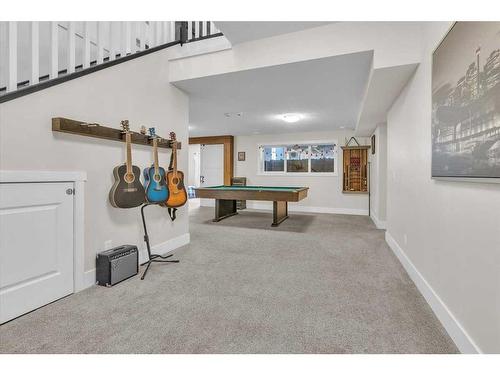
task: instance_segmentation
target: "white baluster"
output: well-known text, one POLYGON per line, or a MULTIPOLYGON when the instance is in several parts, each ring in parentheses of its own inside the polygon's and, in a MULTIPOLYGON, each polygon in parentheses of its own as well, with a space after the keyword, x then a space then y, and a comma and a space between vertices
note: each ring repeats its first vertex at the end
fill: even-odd
POLYGON ((30 85, 38 84, 39 80, 39 22, 34 20, 31 24, 31 76, 30 85))
POLYGON ((116 31, 115 22, 110 21, 109 24, 109 61, 115 60, 116 56, 116 50, 115 41, 116 31))
POLYGON ((90 66, 90 29, 90 23, 88 22, 84 22, 83 41, 84 45, 83 62, 83 69, 89 68, 90 66))
POLYGON ((192 21, 188 21, 188 27, 187 40, 193 39, 192 38, 192 34, 193 30, 192 26, 193 22, 192 21))
POLYGON ((59 37, 58 33, 59 31, 59 27, 58 22, 51 22, 51 62, 50 79, 53 79, 58 77, 58 45, 59 37))
POLYGON ((165 22, 165 30, 166 28, 165 37, 165 43, 168 43, 175 38, 175 26, 172 33, 172 26, 171 28, 172 22, 168 22, 165 22))
POLYGON ((217 27, 215 26, 214 22, 211 22, 211 35, 219 33, 219 31, 217 27))
POLYGON ((131 53, 131 22, 125 22, 125 52, 124 56, 125 56, 131 53))
POLYGON ((207 31, 207 21, 202 21, 202 27, 200 31, 200 37, 206 36, 208 34, 207 31))
POLYGON ((75 58, 76 52, 75 31, 75 22, 69 22, 68 29, 68 74, 74 73, 75 72, 76 60, 76 56, 75 58))
POLYGON ((155 30, 155 46, 159 46, 161 43, 161 23, 157 21, 154 22, 155 30))
POLYGON ((104 22, 98 20, 97 25, 97 64, 101 64, 103 63, 104 55, 104 48, 103 44, 104 36, 104 22))
POLYGON ((9 74, 9 78, 7 87, 7 91, 9 92, 17 90, 17 55, 17 22, 9 22, 8 26, 9 36, 9 42, 8 46, 9 50, 8 66, 9 74))
POLYGON ((152 21, 148 21, 150 22, 146 24, 146 43, 148 46, 148 48, 152 48, 154 45, 154 41, 152 37, 152 32, 153 28, 152 21))
POLYGON ((145 50, 145 34, 146 36, 145 29, 146 25, 144 21, 139 21, 137 24, 137 33, 139 40, 139 50, 141 51, 145 50))
POLYGON ((171 42, 175 40, 175 21, 169 21, 171 22, 167 22, 167 24, 169 28, 170 32, 169 33, 169 37, 166 42, 171 42))
POLYGON ((195 24, 195 38, 199 38, 200 36, 200 28, 199 21, 196 21, 195 24))

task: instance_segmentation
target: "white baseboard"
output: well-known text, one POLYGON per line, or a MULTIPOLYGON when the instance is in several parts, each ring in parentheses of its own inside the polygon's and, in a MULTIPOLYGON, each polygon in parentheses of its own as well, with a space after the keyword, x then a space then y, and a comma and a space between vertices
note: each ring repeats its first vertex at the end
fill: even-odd
POLYGON ((460 351, 461 353, 472 354, 477 354, 482 352, 460 323, 435 291, 418 270, 388 231, 386 231, 385 236, 386 241, 407 272, 410 277, 426 300, 460 351))
MULTIPOLYGON (((181 247, 190 243, 190 233, 185 233, 185 234, 175 237, 162 243, 151 246, 151 252, 161 255, 164 255, 173 251, 181 247)), ((148 260, 146 247, 145 246, 139 250, 139 263, 142 264, 148 260)))
POLYGON ((379 220, 377 216, 372 212, 370 216, 375 225, 378 229, 386 229, 386 221, 383 221, 379 220))
MULTIPOLYGON (((368 215, 368 210, 364 209, 339 208, 327 207, 322 207, 306 206, 289 204, 288 208, 289 212, 294 212, 317 213, 337 214, 356 215, 368 215)), ((257 202, 247 202, 247 208, 251 209, 264 210, 273 210, 272 202, 267 203, 257 202)))
POLYGON ((75 290, 75 292, 88 288, 96 284, 96 270, 95 268, 84 272, 83 280, 84 284, 82 288, 79 290, 75 290))
MULTIPOLYGON (((157 254, 164 255, 190 243, 190 236, 189 232, 184 234, 176 237, 159 244, 152 246, 151 249, 152 252, 157 254)), ((84 286, 78 290, 75 290, 75 292, 88 288, 96 284, 96 270, 95 268, 84 272, 83 278, 84 286)), ((139 249, 139 264, 144 263, 147 259, 147 252, 146 247, 139 249)))

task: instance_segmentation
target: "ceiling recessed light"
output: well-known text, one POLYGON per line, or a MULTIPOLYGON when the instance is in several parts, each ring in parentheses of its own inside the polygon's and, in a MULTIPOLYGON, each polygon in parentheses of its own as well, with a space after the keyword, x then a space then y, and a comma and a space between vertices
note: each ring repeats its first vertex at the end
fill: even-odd
POLYGON ((297 122, 302 119, 303 116, 301 114, 293 113, 286 113, 288 114, 283 114, 279 116, 282 120, 289 123, 293 123, 297 122))
POLYGON ((243 113, 241 112, 237 112, 233 113, 229 112, 225 112, 227 113, 224 113, 224 116, 228 118, 235 117, 242 117, 243 113))
POLYGON ((344 129, 346 127, 344 126, 340 126, 340 129, 344 129))

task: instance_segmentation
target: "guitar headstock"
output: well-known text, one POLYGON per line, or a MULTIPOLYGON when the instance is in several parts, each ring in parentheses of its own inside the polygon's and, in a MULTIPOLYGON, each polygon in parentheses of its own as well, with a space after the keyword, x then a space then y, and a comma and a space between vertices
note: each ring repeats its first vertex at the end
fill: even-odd
POLYGON ((150 139, 151 138, 156 138, 157 136, 155 132, 155 128, 153 127, 152 127, 148 129, 150 139))
POLYGON ((143 124, 140 128, 140 134, 145 135, 147 134, 146 128, 143 124))
POLYGON ((170 135, 170 140, 175 141, 176 141, 176 133, 174 132, 170 132, 169 137, 170 135))
POLYGON ((121 122, 122 132, 126 133, 130 132, 129 120, 122 120, 121 122))

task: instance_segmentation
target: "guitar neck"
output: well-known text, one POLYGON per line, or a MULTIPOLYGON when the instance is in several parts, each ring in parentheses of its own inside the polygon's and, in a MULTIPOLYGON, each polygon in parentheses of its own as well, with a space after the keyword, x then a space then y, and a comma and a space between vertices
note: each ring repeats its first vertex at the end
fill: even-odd
POLYGON ((175 176, 177 173, 177 143, 175 140, 172 147, 173 157, 173 172, 175 176))
POLYGON ((159 166, 158 155, 157 142, 157 138, 154 138, 153 141, 153 145, 154 163, 154 167, 155 175, 158 175, 159 173, 159 166))
POLYGON ((131 135, 128 131, 126 134, 126 153, 127 151, 126 160, 126 165, 127 173, 130 174, 132 173, 132 163, 131 144, 131 135))

